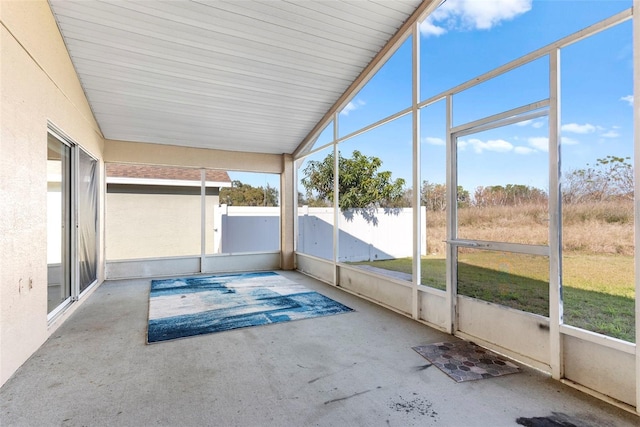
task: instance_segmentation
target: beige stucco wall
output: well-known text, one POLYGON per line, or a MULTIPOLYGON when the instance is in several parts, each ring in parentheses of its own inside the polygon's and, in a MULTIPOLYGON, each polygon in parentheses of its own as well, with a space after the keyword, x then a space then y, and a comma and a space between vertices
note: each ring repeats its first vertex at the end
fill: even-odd
POLYGON ((280 229, 281 235, 281 268, 285 270, 290 270, 295 268, 294 248, 295 244, 295 229, 294 222, 298 219, 295 213, 294 194, 294 170, 295 164, 292 156, 286 154, 282 155, 283 169, 281 176, 281 210, 280 215, 281 225, 280 229))
POLYGON ((283 159, 282 155, 238 152, 219 150, 213 150, 175 146, 121 141, 105 140, 104 158, 105 162, 143 164, 164 165, 242 171, 280 174, 283 170, 283 159))
MULTIPOLYGON (((293 170, 294 164, 292 155, 284 154, 280 155, 255 153, 246 153, 218 150, 210 150, 204 149, 109 140, 105 140, 104 157, 104 162, 182 166, 187 167, 193 167, 281 174, 281 240, 282 254, 281 265, 283 269, 294 269, 294 231, 293 170)), ((118 254, 107 249, 107 259, 112 260, 119 259, 118 254)), ((108 215, 107 222, 107 231, 117 225, 111 222, 108 215)), ((111 237, 107 236, 108 242, 111 237)))
MULTIPOLYGON (((200 256, 201 250, 201 195, 161 194, 108 193, 106 203, 106 219, 108 226, 106 232, 106 260, 116 260, 177 256, 200 256)), ((208 195, 206 203, 206 253, 214 254, 214 211, 218 204, 218 196, 208 195)))
MULTIPOLYGON (((0 125, 0 384, 4 383, 15 371, 47 338, 53 331, 81 302, 76 304, 50 326, 47 321, 47 122, 54 124, 95 157, 102 159, 103 139, 86 100, 47 2, 43 0, 25 1, 4 1, 0 1, 0 88, 1 102, 0 125)), ((103 257, 99 254, 99 282, 103 277, 103 257)))

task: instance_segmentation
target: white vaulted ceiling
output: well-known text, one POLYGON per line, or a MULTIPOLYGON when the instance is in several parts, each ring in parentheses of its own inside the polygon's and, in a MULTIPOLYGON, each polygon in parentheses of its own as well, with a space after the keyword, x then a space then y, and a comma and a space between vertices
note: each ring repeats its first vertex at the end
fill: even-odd
POLYGON ((50 0, 50 4, 87 97, 104 136, 110 139, 262 153, 292 153, 420 4, 422 0, 334 1, 224 1, 218 0, 128 1, 50 0))

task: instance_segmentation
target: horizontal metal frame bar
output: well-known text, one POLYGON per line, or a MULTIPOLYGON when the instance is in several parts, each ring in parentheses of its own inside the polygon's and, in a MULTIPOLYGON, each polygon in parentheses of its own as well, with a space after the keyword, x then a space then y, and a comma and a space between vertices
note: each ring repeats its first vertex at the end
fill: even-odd
POLYGON ((305 153, 305 154, 295 160, 301 160, 306 158, 314 154, 332 146, 335 143, 332 141, 330 142, 325 144, 305 153))
POLYGON ((382 119, 372 124, 358 130, 347 135, 336 139, 335 143, 340 143, 365 133, 375 128, 379 127, 411 113, 413 108, 409 107, 401 111, 392 115, 382 119))
POLYGON ((50 325, 69 308, 74 301, 72 297, 70 296, 63 301, 55 308, 47 314, 47 319, 48 325, 50 325))
POLYGON ((426 285, 420 284, 418 284, 418 291, 421 292, 444 298, 446 298, 446 291, 444 290, 433 288, 426 285))
POLYGON ((506 126, 517 123, 527 120, 530 120, 541 117, 548 116, 548 109, 544 109, 546 110, 536 111, 531 113, 513 117, 496 122, 490 123, 470 129, 465 131, 461 131, 453 136, 455 138, 493 129, 506 126))
POLYGON ((500 113, 489 116, 464 124, 453 127, 451 131, 454 137, 465 135, 504 126, 522 121, 540 117, 548 114, 548 110, 536 111, 549 107, 550 103, 549 99, 545 99, 500 113), (524 114, 528 112, 533 112, 530 114, 524 114))
POLYGON ((544 245, 532 245, 513 243, 476 240, 464 239, 456 239, 452 240, 447 240, 446 243, 448 243, 455 247, 464 247, 474 249, 478 249, 509 252, 516 253, 549 257, 550 253, 549 247, 544 245))
POLYGON ((330 146, 335 143, 340 143, 365 133, 371 130, 384 125, 404 116, 412 112, 412 108, 409 107, 401 111, 392 115, 386 117, 376 122, 358 130, 321 146, 305 153, 296 159, 297 160, 303 159, 330 146))
POLYGON ((333 261, 330 259, 323 258, 313 255, 304 253, 297 250, 294 252, 296 256, 298 256, 325 263, 328 265, 333 265, 333 261))
POLYGON ((350 271, 361 273, 365 275, 388 281, 395 284, 403 286, 408 288, 412 288, 413 286, 412 282, 404 281, 400 279, 369 270, 360 268, 357 266, 352 265, 341 262, 337 262, 337 267, 350 271))
POLYGON ((636 344, 590 331, 565 324, 560 324, 560 332, 565 335, 580 339, 588 342, 631 354, 635 354, 637 348, 636 344))
POLYGON ((445 101, 446 99, 446 95, 442 95, 438 97, 439 96, 432 97, 425 101, 418 103, 418 109, 426 108, 441 101, 445 101))

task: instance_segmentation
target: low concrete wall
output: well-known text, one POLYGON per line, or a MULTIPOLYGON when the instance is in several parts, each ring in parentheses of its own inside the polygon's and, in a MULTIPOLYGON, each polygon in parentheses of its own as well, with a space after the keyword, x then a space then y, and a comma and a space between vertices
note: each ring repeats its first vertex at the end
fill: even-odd
MULTIPOLYGON (((457 296, 458 321, 457 335, 504 354, 509 357, 550 373, 550 345, 549 322, 547 318, 463 296, 457 296)), ((561 330, 563 353, 564 378, 584 390, 597 395, 610 397, 612 401, 632 406, 636 406, 635 383, 635 345, 574 328, 570 332, 565 325, 561 330)), ((393 279, 359 269, 355 266, 338 265, 338 286, 344 289, 411 317, 413 291, 410 285, 399 284, 393 279)), ((444 331, 448 329, 448 307, 444 291, 419 287, 417 295, 420 320, 444 331)), ((298 253, 296 258, 299 271, 334 285, 332 262, 298 253)))
POLYGON ((635 355, 612 348, 607 347, 575 337, 564 335, 562 340, 564 355, 564 366, 565 378, 632 406, 636 406, 635 379, 635 355))
POLYGON ((296 269, 308 275, 330 284, 334 284, 334 268, 333 262, 317 258, 304 254, 296 253, 296 269))
POLYGON ((279 252, 261 253, 224 254, 214 255, 209 255, 205 257, 203 268, 203 272, 208 273, 237 272, 248 271, 256 271, 277 270, 281 268, 280 264, 281 260, 279 252))
POLYGON ((200 272, 200 257, 173 257, 171 258, 141 259, 136 260, 116 261, 107 261, 106 268, 106 278, 110 280, 136 278, 165 276, 185 274, 195 274, 200 272))
POLYGON ((507 351, 509 355, 546 371, 550 372, 549 323, 547 318, 498 305, 458 295, 457 299, 458 309, 458 330, 467 335, 483 341, 484 343, 499 347, 507 351))
POLYGON ((428 292, 420 289, 418 294, 419 302, 419 319, 428 323, 438 329, 443 331, 447 331, 449 327, 448 322, 448 313, 449 309, 446 303, 446 297, 443 291, 434 290, 428 292), (436 292, 441 294, 436 294, 436 292))
POLYGON ((276 270, 280 269, 280 255, 278 251, 271 253, 249 253, 232 255, 226 254, 206 256, 202 264, 200 257, 175 257, 118 261, 107 261, 106 271, 107 279, 111 280, 196 274, 205 273, 219 273, 243 271, 257 271, 276 270))
POLYGON ((385 278, 364 270, 353 267, 340 266, 338 269, 339 282, 338 286, 385 306, 410 316, 412 311, 412 289, 408 286, 389 281, 389 279, 385 278))

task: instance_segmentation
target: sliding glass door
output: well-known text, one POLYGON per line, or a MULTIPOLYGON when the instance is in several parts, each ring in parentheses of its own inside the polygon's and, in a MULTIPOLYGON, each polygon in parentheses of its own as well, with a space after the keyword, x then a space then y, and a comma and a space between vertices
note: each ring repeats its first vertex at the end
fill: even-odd
POLYGON ((47 265, 48 269, 47 288, 47 311, 49 318, 53 317, 97 281, 98 215, 98 184, 97 161, 57 130, 51 128, 47 138, 47 265))

